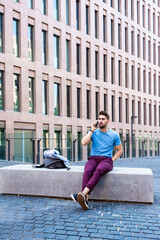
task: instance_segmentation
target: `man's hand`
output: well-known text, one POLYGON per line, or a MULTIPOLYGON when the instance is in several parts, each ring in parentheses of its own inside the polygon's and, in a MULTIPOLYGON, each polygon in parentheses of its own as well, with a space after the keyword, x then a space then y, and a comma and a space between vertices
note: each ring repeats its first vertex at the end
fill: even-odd
POLYGON ((97 121, 93 123, 91 127, 91 129, 93 132, 98 128, 97 123, 97 121))

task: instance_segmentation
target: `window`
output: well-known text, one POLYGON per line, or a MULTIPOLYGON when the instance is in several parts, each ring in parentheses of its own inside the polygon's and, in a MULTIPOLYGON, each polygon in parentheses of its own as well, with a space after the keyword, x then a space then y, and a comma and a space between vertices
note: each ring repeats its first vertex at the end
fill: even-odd
POLYGON ((147 121, 145 120, 147 120, 146 116, 147 118, 146 113, 146 103, 144 101, 143 111, 144 109, 144 115, 143 113, 144 117, 143 115, 144 120, 144 124, 145 126, 147 121))
POLYGON ((95 10, 95 38, 98 38, 98 12, 99 11, 95 10))
POLYGON ((0 70, 0 110, 4 110, 4 75, 3 71, 0 70))
POLYGON ((135 89, 135 69, 133 64, 131 67, 131 79, 132 89, 135 89))
POLYGON ((141 124, 141 103, 142 102, 138 101, 138 124, 141 124))
POLYGON ((79 0, 76 0, 76 29, 79 30, 80 30, 79 21, 79 0))
POLYGON ((139 25, 140 21, 140 13, 139 15, 140 11, 140 5, 139 7, 140 3, 139 0, 137 0, 137 22, 139 25))
POLYGON ((125 16, 128 16, 128 0, 124 0, 124 8, 125 16))
POLYGON ((97 81, 98 77, 98 51, 95 51, 95 78, 97 81))
POLYGON ((60 84, 58 83, 54 83, 54 116, 60 116, 60 84))
POLYGON ((148 61, 151 62, 151 42, 152 41, 148 40, 148 61))
POLYGON ((86 34, 89 34, 89 7, 90 6, 86 5, 86 34))
MULTIPOLYGON (((136 100, 132 99, 132 116, 135 116, 135 101, 136 100)), ((133 120, 134 122, 134 119, 133 120)))
POLYGON ((82 159, 82 147, 81 142, 82 136, 82 132, 78 131, 77 134, 77 153, 78 161, 81 161, 82 159))
POLYGON ((0 51, 2 54, 3 50, 3 15, 4 14, 0 13, 0 51))
POLYGON ((153 32, 155 35, 155 12, 153 12, 153 32))
POLYGON ((147 59, 146 58, 146 48, 145 43, 146 45, 145 37, 144 35, 143 40, 143 60, 147 59))
POLYGON ((160 98, 160 76, 158 76, 158 95, 160 98))
POLYGON ((115 98, 112 94, 111 99, 111 105, 112 119, 113 123, 115 120, 115 106, 114 108, 115 102, 115 98))
POLYGON ((142 8, 142 19, 143 27, 145 27, 145 5, 143 3, 142 8))
POLYGON ((149 124, 151 127, 152 123, 152 114, 151 103, 149 103, 149 124))
POLYGON ((71 161, 72 161, 72 131, 73 130, 69 129, 67 131, 67 159, 71 161))
POLYGON ((60 65, 59 67, 59 37, 60 36, 54 35, 53 39, 54 37, 54 68, 59 69, 60 65))
POLYGON ((137 83, 138 91, 142 90, 140 88, 140 82, 141 84, 140 77, 140 68, 138 66, 137 73, 137 83))
POLYGON ((157 22, 158 32, 158 37, 160 37, 160 12, 157 18, 157 22))
POLYGON ((131 33, 131 53, 133 56, 134 52, 134 30, 132 30, 131 33))
POLYGON ((159 42, 158 51, 158 65, 160 68, 160 44, 159 42))
POLYGON ((43 65, 47 65, 47 32, 44 30, 42 30, 42 63, 43 65))
POLYGON ((104 111, 107 111, 107 94, 104 94, 104 111))
POLYGON ((115 78, 114 75, 115 77, 114 72, 114 67, 115 69, 114 64, 114 57, 111 57, 111 83, 114 84, 115 80, 115 78))
POLYGON ((114 0, 110 0, 110 3, 111 7, 114 7, 114 0))
POLYGON ((30 113, 34 113, 34 78, 29 77, 29 111, 30 113))
POLYGON ((154 126, 157 126, 157 111, 156 104, 154 104, 154 126))
POLYGON ((33 9, 33 0, 28 0, 28 8, 33 9))
POLYGON ((121 12, 121 0, 118 0, 118 11, 121 12))
POLYGON ((134 0, 131 0, 131 19, 134 20, 134 0))
POLYGON ((13 55, 17 57, 19 57, 19 20, 15 19, 13 19, 13 55))
POLYGON ((67 102, 66 100, 67 104, 67 117, 71 117, 71 87, 69 86, 67 86, 66 90, 67 102))
POLYGON ((107 73, 106 68, 107 70, 107 58, 106 54, 103 54, 103 81, 106 82, 107 73))
POLYGON ((150 7, 148 10, 148 28, 149 32, 151 28, 151 22, 150 24, 151 21, 150 17, 151 19, 150 14, 150 7))
POLYGON ((54 131, 55 135, 55 149, 58 150, 61 155, 62 153, 62 131, 60 130, 56 130, 54 131))
POLYGON ((128 63, 126 61, 125 66, 125 87, 128 88, 128 63))
POLYGON ((119 122, 122 122, 122 97, 119 97, 119 122))
POLYGON ((151 72, 149 70, 148 75, 148 84, 149 90, 149 94, 151 94, 151 72))
POLYGON ((111 44, 113 47, 114 43, 114 21, 115 20, 111 19, 111 44))
POLYGON ((154 83, 153 81, 154 87, 154 95, 156 96, 157 93, 156 88, 157 90, 156 81, 156 74, 154 73, 153 75, 154 79, 154 83))
POLYGON ((19 76, 18 74, 14 74, 13 77, 14 85, 13 83, 14 89, 14 110, 15 112, 19 112, 20 110, 20 89, 19 76))
POLYGON ((122 68, 121 70, 122 66, 122 61, 120 60, 118 60, 118 85, 121 86, 122 84, 122 68))
POLYGON ((71 0, 66 0, 66 25, 70 26, 69 25, 69 13, 70 15, 69 6, 69 1, 71 0))
POLYGON ((125 51, 128 52, 128 27, 125 27, 125 51))
POLYGON ((159 127, 160 125, 160 105, 159 107, 159 127))
POLYGON ((70 41, 68 40, 66 40, 66 71, 68 71, 69 73, 70 69, 70 41))
POLYGON ((122 24, 118 23, 118 48, 121 49, 121 25, 122 24))
POLYGON ((138 32, 137 37, 137 57, 140 57, 140 36, 138 32))
POLYGON ((46 15, 46 0, 42 0, 42 14, 46 15))
POLYGON ((95 110, 96 116, 95 116, 98 121, 99 106, 99 92, 95 92, 95 110))
POLYGON ((28 25, 28 59, 32 61, 34 61, 33 45, 33 26, 32 25, 28 25))
POLYGON ((129 104, 128 98, 125 99, 126 111, 126 115, 125 113, 126 119, 126 123, 129 123, 129 106, 128 102, 129 104))
POLYGON ((47 81, 43 80, 42 81, 42 111, 44 115, 47 115, 47 101, 48 103, 47 98, 47 81))
POLYGON ((146 70, 144 68, 143 73, 143 92, 146 93, 146 70))
POLYGON ((153 63, 155 66, 156 62, 156 46, 154 41, 153 46, 153 63))
POLYGON ((53 12, 54 20, 59 21, 59 0, 53 0, 53 12))
POLYGON ((90 63, 89 58, 90 54, 90 50, 87 46, 86 51, 86 77, 89 77, 89 68, 90 64, 89 66, 90 63))
POLYGON ((79 88, 77 88, 77 118, 80 118, 81 116, 81 89, 79 88))
POLYGON ((91 107, 90 98, 90 90, 87 90, 87 91, 86 95, 87 94, 86 98, 87 102, 86 100, 87 105, 86 103, 87 107, 86 105, 87 109, 87 119, 90 119, 90 105, 91 107))
POLYGON ((106 42, 106 17, 107 16, 103 15, 103 41, 106 42))
POLYGON ((80 74, 80 44, 76 44, 76 52, 77 54, 76 59, 77 71, 76 69, 77 74, 80 74))

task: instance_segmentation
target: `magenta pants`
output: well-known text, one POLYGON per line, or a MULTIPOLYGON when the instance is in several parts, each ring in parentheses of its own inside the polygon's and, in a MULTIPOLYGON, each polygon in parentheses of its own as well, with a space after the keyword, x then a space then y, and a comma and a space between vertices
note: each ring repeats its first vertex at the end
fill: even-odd
POLYGON ((90 191, 90 193, 99 181, 102 176, 103 175, 108 172, 112 170, 113 168, 113 162, 111 158, 110 157, 92 156, 88 158, 88 161, 85 166, 84 171, 82 185, 82 192, 86 186, 90 191))

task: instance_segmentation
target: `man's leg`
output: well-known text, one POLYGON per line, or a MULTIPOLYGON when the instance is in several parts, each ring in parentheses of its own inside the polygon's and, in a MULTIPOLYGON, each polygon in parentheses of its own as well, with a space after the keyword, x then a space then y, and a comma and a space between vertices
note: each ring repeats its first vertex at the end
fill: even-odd
POLYGON ((97 184, 102 176, 103 175, 108 172, 112 170, 113 168, 113 162, 111 158, 105 158, 105 159, 100 161, 94 172, 92 176, 88 182, 86 186, 86 188, 84 192, 84 196, 87 192, 87 188, 88 189, 91 191, 97 184))

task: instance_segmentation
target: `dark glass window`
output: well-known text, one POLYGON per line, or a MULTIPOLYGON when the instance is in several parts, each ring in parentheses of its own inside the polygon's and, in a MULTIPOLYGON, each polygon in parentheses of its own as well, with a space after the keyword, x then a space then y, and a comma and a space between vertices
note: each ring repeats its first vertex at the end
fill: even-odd
POLYGON ((123 98, 119 97, 119 122, 122 122, 122 99, 123 98))
POLYGON ((118 23, 118 48, 121 49, 121 25, 122 24, 118 23))
POLYGON ((42 63, 43 65, 47 65, 47 32, 44 30, 42 30, 42 63))
POLYGON ((68 71, 69 73, 70 69, 70 41, 68 40, 66 40, 66 71, 68 71))
POLYGON ((29 77, 29 111, 30 113, 34 113, 34 78, 29 77))
POLYGON ((97 81, 98 77, 98 51, 95 51, 95 78, 97 81))
POLYGON ((86 77, 89 77, 89 62, 90 56, 89 58, 90 54, 90 49, 88 48, 86 48, 86 77))
POLYGON ((114 43, 114 22, 112 18, 111 20, 111 44, 113 47, 114 43))
POLYGON ((44 115, 47 115, 47 81, 43 80, 42 81, 42 111, 44 115))
POLYGON ((46 0, 42 0, 42 14, 46 15, 46 0))
POLYGON ((111 57, 111 83, 114 84, 114 59, 115 58, 111 57))
POLYGON ((87 100, 86 102, 87 104, 86 103, 87 107, 86 105, 87 109, 87 119, 90 119, 90 90, 87 90, 87 92, 86 100, 87 100))
POLYGON ((128 63, 125 63, 125 86, 127 89, 128 85, 128 63))
POLYGON ((103 41, 106 42, 106 17, 107 16, 103 15, 103 41))
POLYGON ((77 118, 80 118, 81 116, 81 89, 79 88, 77 88, 77 118))
POLYGON ((19 112, 20 110, 20 81, 19 83, 20 79, 19 81, 19 76, 18 74, 14 74, 13 76, 14 86, 14 110, 15 112, 19 112))
POLYGON ((98 120, 99 106, 99 93, 97 91, 95 94, 95 100, 96 110, 95 108, 96 112, 96 119, 98 120))
POLYGON ((104 111, 107 111, 107 94, 104 94, 104 111))
POLYGON ((72 161, 72 131, 71 130, 67 130, 67 159, 71 161, 72 161))
POLYGON ((79 30, 80 30, 79 21, 79 0, 76 0, 76 29, 79 30))
POLYGON ((115 120, 115 114, 114 110, 115 112, 114 108, 115 102, 113 94, 111 97, 111 105, 112 119, 113 123, 115 120))
POLYGON ((76 56, 77 70, 77 74, 80 74, 80 44, 76 44, 76 50, 77 56, 76 56))
POLYGON ((121 60, 118 60, 118 83, 120 87, 121 85, 122 80, 121 82, 122 79, 121 78, 122 73, 121 75, 122 68, 121 70, 121 64, 122 64, 121 60))
POLYGON ((33 40, 33 26, 32 25, 28 25, 28 59, 32 61, 34 61, 34 54, 33 45, 34 47, 33 40))
POLYGON ((82 132, 77 132, 77 149, 78 161, 81 161, 82 159, 82 147, 81 142, 82 136, 82 132))
POLYGON ((0 70, 0 110, 4 110, 4 75, 3 71, 0 70))
POLYGON ((13 55, 17 57, 19 57, 19 20, 15 19, 13 19, 13 55))
POLYGON ((54 115, 56 116, 60 116, 60 84, 58 83, 54 83, 54 115))
POLYGON ((59 0, 53 0, 53 15, 55 20, 58 21, 59 21, 59 0))
POLYGON ((86 34, 89 34, 89 7, 90 6, 86 5, 86 34))
POLYGON ((99 11, 95 10, 95 38, 98 38, 98 12, 99 11))
POLYGON ((55 149, 59 151, 60 154, 62 154, 62 131, 58 130, 53 131, 55 132, 55 149))
POLYGON ((106 72, 107 65, 107 61, 106 58, 107 58, 106 54, 103 54, 103 81, 106 82, 106 76, 107 78, 106 74, 107 70, 106 72))
POLYGON ((33 9, 33 0, 28 0, 28 8, 33 9))
POLYGON ((2 54, 3 50, 3 15, 4 14, 0 13, 0 51, 2 54))
POLYGON ((70 15, 69 6, 69 1, 71 0, 66 0, 66 25, 70 26, 69 25, 69 13, 70 15))
POLYGON ((71 87, 69 86, 68 85, 66 90, 67 100, 67 117, 70 117, 71 115, 71 87))
POLYGON ((129 28, 125 27, 125 51, 128 52, 128 29, 129 28))
POLYGON ((59 69, 60 68, 59 63, 59 37, 60 36, 54 35, 54 68, 59 69))

